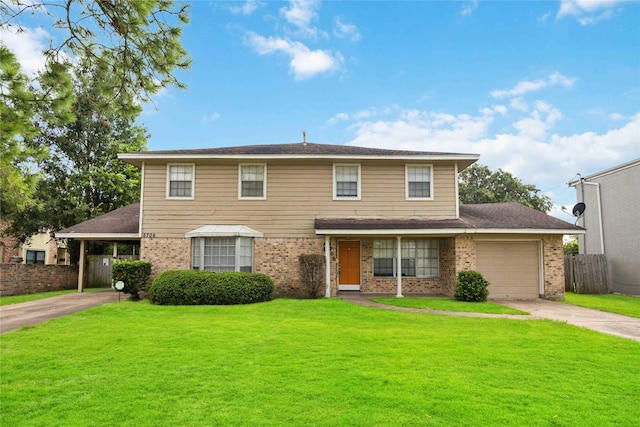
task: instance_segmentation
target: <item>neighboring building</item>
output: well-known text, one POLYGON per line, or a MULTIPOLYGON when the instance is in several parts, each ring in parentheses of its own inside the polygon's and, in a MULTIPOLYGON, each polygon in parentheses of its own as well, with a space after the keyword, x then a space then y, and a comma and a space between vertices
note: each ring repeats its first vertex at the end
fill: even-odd
MULTIPOLYGON (((32 236, 28 244, 21 244, 14 238, 10 236, 4 236, 0 241, 0 262, 5 263, 15 262, 16 259, 21 258, 21 263, 26 264, 62 264, 60 265, 68 264, 68 259, 66 245, 58 242, 50 236, 49 232, 42 232, 32 236)), ((0 225, 0 231, 5 229, 8 223, 4 222, 0 225)))
POLYGON ((563 235, 583 233, 581 228, 515 203, 459 206, 458 199, 458 173, 479 159, 479 155, 378 149, 305 143, 222 148, 161 151, 119 154, 119 158, 142 169, 141 202, 61 231, 56 236, 81 240, 140 239, 140 258, 153 263, 153 276, 170 269, 205 269, 215 271, 254 271, 273 277, 278 295, 301 294, 301 282, 298 257, 302 254, 323 253, 326 261, 325 296, 335 296, 338 291, 359 291, 367 293, 453 294, 458 271, 479 270, 491 282, 489 298, 531 299, 540 297, 564 298, 563 235))
POLYGON ((612 291, 627 294, 640 295, 640 158, 609 169, 584 177, 570 183, 575 188, 578 202, 583 202, 587 206, 584 214, 579 220, 579 224, 586 229, 586 233, 578 236, 580 254, 606 254, 612 286, 612 291))

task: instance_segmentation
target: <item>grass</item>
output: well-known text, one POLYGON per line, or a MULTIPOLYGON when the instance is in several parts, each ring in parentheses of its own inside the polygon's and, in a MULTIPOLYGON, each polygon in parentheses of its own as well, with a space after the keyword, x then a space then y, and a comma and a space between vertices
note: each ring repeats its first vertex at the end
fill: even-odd
MULTIPOLYGON (((73 293, 77 293, 77 289, 69 289, 71 290, 66 290, 46 292, 35 293, 23 295, 10 296, 6 296, 0 297, 0 306, 14 304, 42 299, 57 296, 73 293)), ((85 288, 84 291, 86 292, 103 290, 109 288, 85 288)))
POLYGON ((409 297, 401 298, 389 297, 377 298, 371 298, 372 301, 383 304, 402 307, 427 309, 460 312, 472 312, 481 313, 502 314, 525 315, 529 313, 494 303, 490 302, 464 302, 449 298, 441 297, 409 297))
POLYGON ((637 425, 640 408, 631 396, 640 396, 640 343, 556 322, 536 320, 483 319, 400 312, 357 306, 338 299, 312 300, 280 299, 265 303, 240 306, 154 306, 144 301, 108 304, 3 335, 0 344, 2 366, 0 412, 2 425, 21 426, 43 425, 52 426, 116 425, 123 426, 214 426, 218 425, 263 426, 277 425, 354 426, 420 425, 435 426, 580 426, 589 425, 608 426, 637 425))
POLYGON ((599 310, 633 317, 640 318, 640 297, 636 297, 610 294, 596 295, 577 294, 566 292, 564 302, 570 304, 599 310))

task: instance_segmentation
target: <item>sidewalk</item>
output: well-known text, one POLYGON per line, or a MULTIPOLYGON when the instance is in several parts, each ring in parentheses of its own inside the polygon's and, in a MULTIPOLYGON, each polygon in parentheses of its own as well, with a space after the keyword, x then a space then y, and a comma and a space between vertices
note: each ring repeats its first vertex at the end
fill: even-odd
POLYGON ((17 304, 13 304, 0 307, 0 334, 21 328, 23 326, 37 324, 48 320, 107 303, 118 301, 118 291, 110 290, 74 293, 27 302, 17 304))
POLYGON ((512 315, 457 312, 400 307, 380 304, 369 300, 373 295, 348 295, 339 297, 346 301, 363 306, 399 311, 416 312, 455 316, 486 318, 504 318, 518 320, 526 320, 547 319, 558 321, 608 334, 630 339, 640 342, 640 319, 562 303, 542 299, 530 300, 497 300, 493 302, 530 313, 529 315, 512 315))

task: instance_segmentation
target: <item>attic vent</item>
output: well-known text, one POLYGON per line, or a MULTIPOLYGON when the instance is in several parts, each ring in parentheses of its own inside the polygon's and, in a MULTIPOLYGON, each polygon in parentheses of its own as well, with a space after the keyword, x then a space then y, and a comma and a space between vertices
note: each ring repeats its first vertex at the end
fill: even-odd
POLYGON ((306 137, 306 131, 303 130, 302 132, 303 136, 303 145, 306 145, 307 144, 306 137))

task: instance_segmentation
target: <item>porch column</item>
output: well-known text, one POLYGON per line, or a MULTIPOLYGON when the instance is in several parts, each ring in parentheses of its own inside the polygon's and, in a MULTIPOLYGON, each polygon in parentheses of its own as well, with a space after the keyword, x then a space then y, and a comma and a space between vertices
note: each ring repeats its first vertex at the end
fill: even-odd
POLYGON ((397 293, 396 298, 403 298, 402 291, 402 266, 401 243, 401 237, 397 235, 397 293))
POLYGON ((329 299, 331 295, 330 291, 331 273, 331 268, 330 245, 330 236, 326 235, 325 238, 325 246, 324 244, 325 252, 325 297, 329 299))
POLYGON ((79 263, 78 286, 78 292, 81 293, 83 292, 84 281, 85 267, 85 240, 80 240, 80 254, 79 263))

